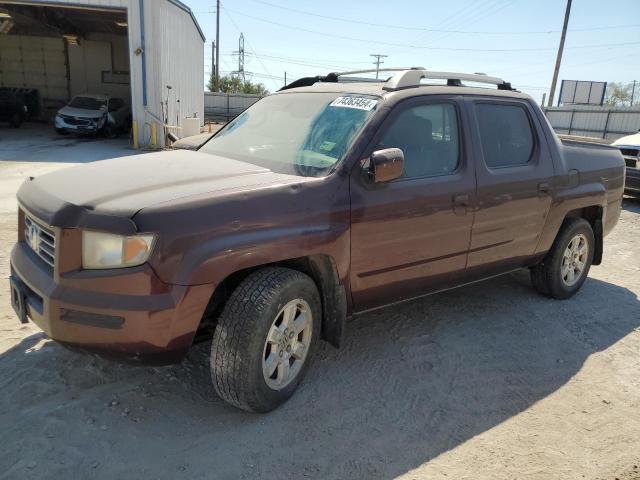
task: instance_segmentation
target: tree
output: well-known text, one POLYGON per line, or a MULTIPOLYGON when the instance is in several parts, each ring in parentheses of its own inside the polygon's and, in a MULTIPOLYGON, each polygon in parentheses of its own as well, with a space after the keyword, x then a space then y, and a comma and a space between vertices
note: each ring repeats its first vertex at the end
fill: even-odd
MULTIPOLYGON (((220 91, 226 93, 237 93, 254 94, 264 96, 270 93, 262 83, 254 83, 249 80, 243 82, 242 79, 236 76, 224 76, 220 78, 220 91)), ((209 91, 214 91, 214 76, 212 75, 208 83, 207 87, 209 91)))
MULTIPOLYGON (((605 105, 612 106, 621 106, 630 105, 631 101, 631 93, 633 85, 630 83, 624 84, 620 82, 610 82, 607 86, 605 97, 605 105)), ((634 103, 638 96, 638 86, 636 89, 634 103)))

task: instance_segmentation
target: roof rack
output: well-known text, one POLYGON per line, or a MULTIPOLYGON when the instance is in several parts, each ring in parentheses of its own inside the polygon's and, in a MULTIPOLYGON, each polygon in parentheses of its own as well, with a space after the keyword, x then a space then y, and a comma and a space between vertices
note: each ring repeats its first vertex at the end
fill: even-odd
POLYGON ((471 74, 448 72, 428 71, 424 69, 413 68, 399 72, 386 82, 383 89, 388 91, 392 91, 419 86, 422 79, 434 79, 447 80, 447 85, 452 86, 462 86, 462 81, 497 85, 497 88, 501 90, 513 90, 510 83, 506 82, 502 78, 487 76, 486 74, 478 73, 471 74))
POLYGON ((335 83, 340 81, 340 77, 367 73, 388 72, 399 72, 387 80, 380 79, 379 81, 384 83, 383 90, 392 91, 420 86, 421 79, 434 79, 447 80, 447 86, 463 86, 461 81, 468 81, 476 83, 492 84, 497 86, 498 90, 514 90, 509 82, 505 82, 502 78, 488 76, 483 73, 475 73, 471 74, 448 72, 429 71, 421 67, 414 67, 408 68, 389 68, 358 70, 332 73, 325 76, 305 77, 297 80, 279 89, 284 90, 304 86, 309 86, 319 82, 328 82, 335 83))
MULTIPOLYGON (((400 67, 396 68, 386 67, 385 68, 375 69, 369 69, 359 70, 340 72, 335 72, 335 75, 339 77, 342 76, 350 75, 367 73, 390 72, 401 72, 411 70, 426 70, 422 67, 400 67)), ((381 82, 384 82, 386 80, 380 79, 381 82)))

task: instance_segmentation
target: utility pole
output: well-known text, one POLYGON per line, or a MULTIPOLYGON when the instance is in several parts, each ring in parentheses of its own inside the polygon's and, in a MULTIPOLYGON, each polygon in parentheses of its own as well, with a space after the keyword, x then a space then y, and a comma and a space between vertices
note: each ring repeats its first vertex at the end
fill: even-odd
POLYGON ((219 92, 219 84, 220 80, 219 73, 219 56, 220 44, 219 40, 220 26, 220 0, 217 0, 216 13, 216 28, 215 53, 215 67, 214 88, 216 92, 219 92))
POLYGON ((631 93, 630 106, 633 106, 634 102, 635 93, 636 85, 636 80, 633 80, 632 92, 631 93))
POLYGON ((567 3, 564 20, 559 47, 556 60, 552 82, 548 102, 548 106, 552 107, 560 68, 563 52, 567 29, 570 13, 571 8, 572 0, 567 0, 567 3))
POLYGON ((246 81, 245 76, 244 63, 245 59, 244 38, 243 33, 240 33, 239 42, 238 44, 239 48, 237 52, 233 52, 238 55, 238 70, 232 73, 237 74, 237 77, 242 79, 243 84, 246 81))
MULTIPOLYGON (((215 58, 216 46, 215 41, 212 41, 211 45, 212 49, 211 54, 211 79, 213 80, 212 84, 215 84, 216 66, 215 58)), ((212 86, 215 91, 215 85, 212 85, 212 86)))
POLYGON ((370 54, 370 56, 374 57, 377 59, 373 62, 376 66, 376 79, 378 79, 379 74, 380 64, 384 63, 385 62, 380 59, 388 57, 388 55, 378 54, 370 54))
POLYGON ((238 66, 239 76, 241 76, 243 83, 246 81, 245 77, 244 62, 245 58, 244 41, 244 36, 242 32, 239 37, 238 66))
POLYGON ((284 86, 288 85, 287 84, 287 73, 285 70, 284 75, 284 86))

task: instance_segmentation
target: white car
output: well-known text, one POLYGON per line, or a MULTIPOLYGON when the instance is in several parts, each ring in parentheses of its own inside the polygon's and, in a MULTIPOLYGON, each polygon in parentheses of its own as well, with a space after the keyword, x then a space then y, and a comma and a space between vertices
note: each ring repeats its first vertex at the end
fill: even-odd
POLYGON ((83 94, 76 96, 64 107, 57 112, 54 122, 56 132, 62 134, 67 133, 88 134, 103 133, 106 137, 111 137, 120 132, 124 132, 131 126, 131 109, 122 99, 105 95, 83 94))
POLYGON ((611 144, 620 149, 625 160, 626 168, 625 193, 632 196, 640 197, 640 131, 638 133, 620 138, 611 144))

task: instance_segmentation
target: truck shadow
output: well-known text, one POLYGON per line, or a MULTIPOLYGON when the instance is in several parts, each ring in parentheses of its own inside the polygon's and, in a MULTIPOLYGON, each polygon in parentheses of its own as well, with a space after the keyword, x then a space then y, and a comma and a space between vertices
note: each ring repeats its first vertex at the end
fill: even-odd
POLYGON ((71 465, 80 477, 105 478, 140 476, 158 478, 257 478, 274 475, 280 478, 391 478, 401 475, 513 417, 564 386, 579 371, 588 357, 608 349, 640 326, 640 303, 633 291, 591 278, 575 298, 560 302, 538 296, 530 288, 526 271, 390 308, 355 319, 348 326, 346 345, 340 351, 323 344, 303 385, 289 402, 269 415, 252 415, 234 409, 216 398, 209 383, 207 344, 198 345, 181 365, 161 368, 131 367, 67 351, 36 333, 0 356, 0 430, 19 433, 5 447, 0 459, 0 471, 18 473, 36 459, 43 478, 62 475, 71 465), (37 444, 36 458, 28 457, 37 444))

